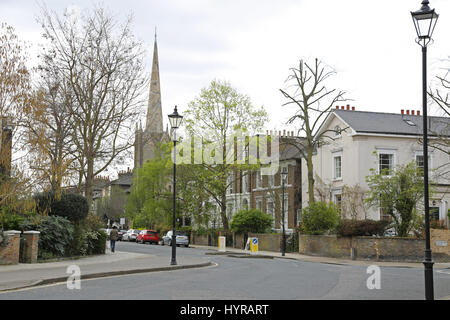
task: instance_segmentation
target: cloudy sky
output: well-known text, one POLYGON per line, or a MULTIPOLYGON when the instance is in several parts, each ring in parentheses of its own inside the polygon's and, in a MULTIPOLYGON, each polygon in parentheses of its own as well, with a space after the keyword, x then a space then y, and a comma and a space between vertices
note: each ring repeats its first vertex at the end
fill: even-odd
MULTIPOLYGON (((102 2, 122 21, 130 12, 134 15, 134 33, 148 46, 147 65, 150 74, 155 26, 157 29, 164 122, 176 103, 182 112, 193 98, 214 79, 227 80, 242 93, 249 95, 255 106, 264 105, 272 120, 266 129, 293 130, 298 126, 288 126, 284 123, 295 110, 282 106, 284 99, 279 90, 286 87, 285 81, 290 73, 289 68, 297 66, 300 58, 311 61, 316 57, 332 67, 338 72, 330 85, 348 92, 347 97, 354 100, 349 103, 358 110, 400 113, 400 109, 421 109, 421 50, 414 40, 416 36, 410 12, 420 9, 420 0, 373 1, 365 0, 221 0, 110 0, 102 2)), ((41 30, 35 19, 40 11, 38 3, 45 3, 47 7, 60 13, 69 6, 83 10, 91 8, 97 2, 85 0, 72 1, 68 0, 0 0, 0 20, 13 26, 20 37, 34 45, 41 41, 41 30)), ((442 67, 450 66, 442 61, 450 56, 450 0, 431 0, 431 5, 440 15, 434 35, 435 42, 428 50, 428 79, 443 73, 442 67)))

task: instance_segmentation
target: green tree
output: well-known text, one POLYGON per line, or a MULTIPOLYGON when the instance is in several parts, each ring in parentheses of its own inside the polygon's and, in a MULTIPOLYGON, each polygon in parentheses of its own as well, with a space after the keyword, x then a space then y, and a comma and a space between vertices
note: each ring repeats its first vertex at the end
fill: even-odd
POLYGON ((230 225, 233 232, 244 233, 252 232, 255 233, 264 233, 270 230, 273 220, 273 218, 268 214, 266 214, 257 209, 253 209, 249 210, 242 210, 236 213, 233 217, 230 225))
POLYGON ((332 231, 338 226, 339 220, 339 213, 338 209, 335 204, 331 202, 327 203, 323 202, 313 202, 307 207, 302 210, 301 228, 306 234, 319 235, 326 233, 328 231, 332 231))
POLYGON ((208 148, 212 146, 213 152, 207 156, 213 155, 215 159, 213 164, 204 161, 206 152, 203 153, 203 160, 201 165, 204 170, 198 178, 203 187, 220 209, 222 223, 224 230, 229 230, 229 224, 227 214, 226 191, 234 181, 230 178, 237 170, 249 167, 243 164, 237 164, 235 160, 230 161, 233 149, 228 147, 229 139, 240 132, 251 135, 260 130, 267 121, 267 114, 263 107, 257 109, 252 104, 249 97, 240 93, 227 82, 213 80, 209 87, 202 89, 200 95, 190 102, 185 114, 187 133, 202 140, 202 146, 208 148))
POLYGON ((410 164, 397 166, 395 170, 391 171, 389 176, 387 171, 377 172, 375 169, 371 169, 371 174, 365 178, 370 188, 365 201, 371 206, 383 208, 384 212, 392 217, 394 227, 398 236, 402 237, 406 237, 411 230, 414 217, 414 212, 416 207, 423 202, 424 193, 423 182, 423 177, 421 169, 413 162, 409 163, 410 164))
POLYGON ((170 158, 170 143, 161 145, 156 154, 154 159, 148 160, 141 168, 137 168, 130 193, 125 209, 126 216, 130 218, 133 222, 133 227, 155 228, 155 226, 164 224, 169 226, 172 218, 171 211, 172 205, 170 188, 171 184, 172 166, 172 162, 170 158))

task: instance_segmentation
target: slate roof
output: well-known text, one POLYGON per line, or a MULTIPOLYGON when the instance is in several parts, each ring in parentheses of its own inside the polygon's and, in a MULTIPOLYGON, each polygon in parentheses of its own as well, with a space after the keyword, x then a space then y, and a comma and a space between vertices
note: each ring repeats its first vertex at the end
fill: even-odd
POLYGON ((281 137, 279 142, 280 146, 280 155, 279 153, 280 159, 278 160, 282 161, 283 160, 298 159, 302 158, 302 156, 299 149, 303 149, 304 147, 304 142, 305 138, 301 137, 281 137))
MULTIPOLYGON (((334 109, 333 112, 341 118, 352 128, 358 133, 374 133, 383 134, 406 135, 423 135, 423 117, 421 116, 412 115, 361 111, 355 111, 338 109, 334 109)), ((436 117, 428 116, 428 127, 429 135, 439 135, 450 136, 450 117, 436 117)))

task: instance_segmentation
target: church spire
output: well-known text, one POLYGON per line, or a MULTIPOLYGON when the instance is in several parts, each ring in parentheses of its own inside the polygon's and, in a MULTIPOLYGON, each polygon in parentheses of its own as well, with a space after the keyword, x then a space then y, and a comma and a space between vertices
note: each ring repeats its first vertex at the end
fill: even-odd
POLYGON ((158 55, 156 33, 156 27, 155 30, 155 36, 153 58, 153 63, 152 68, 150 89, 149 96, 147 113, 146 126, 146 131, 155 132, 163 132, 163 123, 162 114, 161 97, 160 84, 158 55))

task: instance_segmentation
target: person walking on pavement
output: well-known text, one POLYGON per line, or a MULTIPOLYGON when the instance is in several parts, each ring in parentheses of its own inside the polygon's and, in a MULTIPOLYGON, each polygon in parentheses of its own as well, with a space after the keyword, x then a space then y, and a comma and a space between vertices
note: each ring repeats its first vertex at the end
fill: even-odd
POLYGON ((110 242, 111 252, 115 253, 115 243, 118 239, 118 234, 117 227, 115 226, 113 226, 113 228, 110 232, 110 242))

